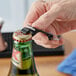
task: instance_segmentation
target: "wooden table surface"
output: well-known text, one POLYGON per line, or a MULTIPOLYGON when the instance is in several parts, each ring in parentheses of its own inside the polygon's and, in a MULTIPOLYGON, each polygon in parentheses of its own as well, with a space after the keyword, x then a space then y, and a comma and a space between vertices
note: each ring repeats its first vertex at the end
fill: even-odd
MULTIPOLYGON (((62 56, 49 56, 47 57, 35 57, 35 61, 38 72, 40 75, 41 76, 61 76, 61 74, 60 74, 56 71, 58 64, 66 57, 62 56)), ((7 76, 9 71, 10 65, 10 59, 8 58, 3 58, 5 59, 0 59, 0 76, 7 76)))

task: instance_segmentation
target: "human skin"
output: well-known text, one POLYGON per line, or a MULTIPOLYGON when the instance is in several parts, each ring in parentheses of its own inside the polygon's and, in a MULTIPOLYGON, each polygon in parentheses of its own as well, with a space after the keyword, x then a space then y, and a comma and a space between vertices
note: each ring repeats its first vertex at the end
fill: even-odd
MULTIPOLYGON (((69 31, 76 29, 76 0, 57 0, 44 2, 41 0, 42 1, 37 1, 33 3, 28 13, 24 22, 24 26, 25 28, 28 24, 31 25, 31 26, 44 31, 51 33, 54 35, 60 35, 69 31)), ((37 33, 33 38, 33 39, 37 44, 47 48, 55 48, 63 44, 62 39, 61 37, 60 40, 48 40, 48 37, 42 33, 37 33)), ((66 74, 58 72, 56 72, 58 73, 53 76, 72 76, 67 74, 66 74)), ((56 36, 55 37, 56 39, 56 36)))
MULTIPOLYGON (((42 30, 46 32, 51 33, 53 34, 55 39, 57 38, 56 35, 60 35, 66 32, 71 30, 76 29, 76 1, 74 0, 58 0, 54 1, 56 0, 52 1, 46 2, 41 1, 37 1, 33 3, 28 13, 24 22, 24 27, 28 24, 38 29, 42 30)), ((63 40, 61 37, 60 40, 48 40, 48 37, 42 33, 37 33, 32 39, 39 45, 40 45, 47 48, 55 48, 63 44, 63 40)))

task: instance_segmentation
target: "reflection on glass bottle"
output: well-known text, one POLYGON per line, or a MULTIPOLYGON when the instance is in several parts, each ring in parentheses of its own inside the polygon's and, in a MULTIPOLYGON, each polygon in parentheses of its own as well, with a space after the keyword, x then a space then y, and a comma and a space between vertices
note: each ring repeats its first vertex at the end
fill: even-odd
POLYGON ((10 71, 8 76, 39 76, 36 69, 34 58, 31 44, 32 40, 31 39, 32 35, 30 33, 25 35, 26 34, 21 33, 21 31, 16 31, 13 35, 14 42, 13 43, 13 49, 12 58, 10 71))

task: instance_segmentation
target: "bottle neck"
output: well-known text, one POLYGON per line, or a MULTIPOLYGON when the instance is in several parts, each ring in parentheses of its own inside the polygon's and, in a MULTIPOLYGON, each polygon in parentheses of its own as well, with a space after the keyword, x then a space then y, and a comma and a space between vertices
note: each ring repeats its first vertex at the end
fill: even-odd
POLYGON ((29 41, 24 43, 20 43, 16 41, 14 41, 13 51, 12 56, 12 63, 18 67, 18 68, 22 69, 26 69, 31 66, 32 58, 32 54, 31 45, 31 41, 29 41), (27 65, 29 66, 24 66, 27 65))

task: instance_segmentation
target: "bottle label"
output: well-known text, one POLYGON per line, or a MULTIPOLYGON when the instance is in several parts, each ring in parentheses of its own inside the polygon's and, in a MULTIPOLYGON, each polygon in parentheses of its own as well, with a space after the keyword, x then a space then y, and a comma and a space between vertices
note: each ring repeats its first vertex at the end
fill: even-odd
POLYGON ((22 53, 21 52, 16 50, 16 49, 13 48, 12 61, 13 64, 20 69, 29 69, 31 66, 32 62, 32 58, 31 57, 27 58, 23 58, 22 55, 22 53))
POLYGON ((16 66, 20 68, 21 66, 21 52, 16 50, 13 48, 12 59, 12 63, 16 66))

